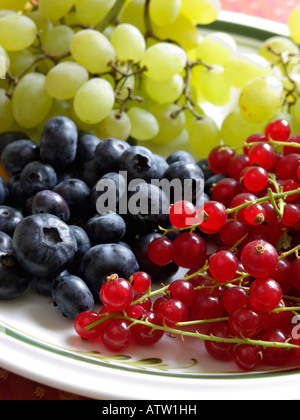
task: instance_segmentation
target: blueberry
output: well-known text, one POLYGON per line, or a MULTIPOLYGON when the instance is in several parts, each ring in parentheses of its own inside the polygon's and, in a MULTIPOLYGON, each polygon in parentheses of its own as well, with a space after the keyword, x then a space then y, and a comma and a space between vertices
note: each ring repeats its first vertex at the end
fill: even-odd
POLYGON ((140 270, 136 257, 130 249, 119 244, 101 244, 93 247, 84 255, 80 267, 80 276, 86 283, 93 294, 96 301, 100 300, 99 294, 102 286, 106 281, 107 277, 113 274, 118 274, 121 278, 129 279, 131 275, 140 270))
POLYGON ((1 155, 5 147, 9 144, 16 141, 21 140, 28 140, 29 138, 27 134, 20 132, 8 132, 0 134, 0 155, 1 155))
POLYGON ((36 214, 25 218, 18 224, 13 235, 13 249, 17 258, 20 263, 27 271, 36 276, 43 277, 53 276, 57 275, 68 267, 75 255, 77 250, 77 242, 69 226, 56 216, 48 214, 36 214))
POLYGON ((100 142, 100 140, 96 135, 86 133, 81 136, 79 136, 77 148, 76 161, 80 166, 84 167, 89 162, 95 159, 95 153, 96 149, 100 142))
POLYGON ((57 182, 57 177, 56 173, 54 169, 51 165, 43 163, 38 161, 34 161, 27 164, 22 171, 20 175, 20 185, 23 191, 23 193, 29 197, 34 195, 39 192, 46 189, 52 190, 57 182))
POLYGON ((221 180, 226 178, 227 176, 223 174, 215 174, 217 175, 213 175, 206 180, 204 186, 204 190, 206 194, 211 195, 212 190, 217 183, 221 180))
POLYGON ((190 153, 183 150, 179 150, 174 152, 170 155, 169 155, 167 159, 166 159, 168 164, 170 165, 178 161, 183 161, 193 163, 195 163, 195 159, 194 158, 190 153))
POLYGON ((135 179, 141 179, 149 182, 153 179, 157 169, 157 163, 155 157, 152 152, 148 149, 142 146, 131 146, 123 153, 120 159, 119 166, 119 170, 127 172, 127 176, 129 181, 135 179))
POLYGON ((113 243, 119 242, 124 236, 126 231, 126 224, 123 218, 119 215, 115 213, 107 213, 102 215, 97 215, 91 218, 88 222, 86 226, 86 231, 93 245, 113 243))
POLYGON ((0 230, 10 236, 12 236, 14 232, 16 227, 19 223, 24 218, 22 213, 18 210, 10 206, 2 205, 0 207, 0 230))
POLYGON ((81 178, 90 188, 93 188, 99 180, 103 174, 99 169, 95 161, 93 160, 89 162, 88 162, 82 173, 81 178))
POLYGON ((23 191, 21 184, 21 178, 20 174, 16 174, 9 178, 9 179, 6 184, 8 189, 9 195, 9 200, 13 203, 17 205, 22 205, 27 198, 28 198, 27 194, 23 191))
POLYGON ((75 225, 70 225, 70 228, 76 240, 77 244, 77 250, 75 255, 72 261, 72 263, 68 270, 73 273, 78 271, 81 261, 83 257, 90 248, 92 247, 91 242, 88 235, 84 229, 79 226, 75 225))
POLYGON ((0 254, 5 254, 14 252, 13 251, 12 244, 12 240, 11 236, 10 236, 4 232, 0 231, 0 254))
POLYGON ((178 270, 178 266, 173 262, 163 267, 158 266, 151 261, 148 256, 148 248, 151 242, 155 239, 161 237, 161 234, 157 233, 151 233, 141 237, 138 241, 135 247, 134 251, 141 271, 147 272, 151 277, 153 282, 160 283, 163 281, 167 281, 171 279, 176 274, 178 270))
POLYGON ((65 317, 75 320, 77 316, 81 313, 85 311, 89 311, 93 310, 95 302, 93 296, 91 292, 84 281, 80 278, 76 276, 72 275, 65 275, 60 277, 54 282, 52 290, 52 297, 54 302, 54 306, 58 308, 65 317))
POLYGON ((121 174, 112 172, 105 175, 101 177, 97 183, 93 188, 91 192, 91 200, 92 208, 100 214, 107 213, 108 211, 117 212, 119 211, 119 204, 122 197, 124 197, 127 190, 127 184, 125 179, 121 174))
MULTIPOLYGON (((204 176, 203 172, 196 163, 187 162, 183 161, 179 161, 172 163, 166 171, 164 177, 171 182, 171 181, 176 179, 180 181, 181 185, 180 189, 176 190, 175 193, 176 200, 184 199, 184 186, 186 180, 191 184, 189 185, 190 191, 187 192, 191 195, 190 200, 195 200, 203 192, 204 184, 204 176)), ((171 196, 171 201, 173 201, 172 198, 171 196)))
POLYGON ((64 181, 55 186, 56 187, 52 190, 62 196, 68 204, 71 212, 75 211, 79 211, 85 208, 90 206, 90 195, 91 191, 89 186, 85 182, 80 179, 76 178, 71 178, 64 181))
POLYGON ((204 174, 205 180, 206 180, 210 177, 214 175, 212 171, 211 171, 208 163, 208 159, 203 159, 199 161, 198 160, 197 164, 203 172, 204 174))
POLYGON ((160 226, 165 227, 169 224, 169 214, 170 202, 168 196, 162 189, 155 185, 144 182, 140 182, 133 191, 128 191, 128 213, 126 219, 130 225, 130 228, 138 234, 144 234, 149 233, 156 229, 160 226))
POLYGON ((31 276, 30 281, 31 289, 37 294, 45 297, 49 297, 52 298, 52 292, 53 286, 56 280, 62 276, 70 273, 66 270, 65 270, 57 276, 49 277, 43 277, 31 276))
POLYGON ((2 255, 0 258, 0 300, 10 300, 15 299, 23 295, 28 288, 30 283, 29 276, 27 272, 23 269, 13 255, 7 254, 9 255, 2 255))
POLYGON ((156 158, 157 167, 155 172, 153 176, 153 179, 157 179, 161 180, 164 176, 165 171, 168 169, 169 165, 165 158, 162 157, 162 156, 155 154, 154 153, 155 160, 156 158))
POLYGON ((40 152, 41 158, 44 162, 48 163, 56 169, 63 169, 74 161, 77 153, 78 133, 76 126, 73 121, 66 117, 62 116, 59 116, 52 118, 47 122, 43 128, 41 135, 40 152))
POLYGON ((44 190, 39 192, 33 197, 32 202, 32 214, 44 213, 48 213, 59 217, 62 221, 67 222, 70 218, 70 210, 68 204, 62 196, 55 192, 51 190, 44 190))
POLYGON ((100 142, 96 149, 95 154, 95 161, 98 168, 101 173, 105 174, 109 172, 117 172, 119 168, 119 162, 121 157, 125 150, 129 149, 129 144, 124 141, 113 138, 106 138, 100 142))
POLYGON ((29 140, 18 140, 7 145, 4 149, 1 156, 1 162, 5 170, 8 174, 13 175, 21 172, 24 167, 30 162, 38 160, 40 156, 39 153, 39 147, 33 142, 29 140))
POLYGON ((9 191, 7 185, 3 179, 1 175, 0 177, 0 204, 3 204, 9 195, 9 191))

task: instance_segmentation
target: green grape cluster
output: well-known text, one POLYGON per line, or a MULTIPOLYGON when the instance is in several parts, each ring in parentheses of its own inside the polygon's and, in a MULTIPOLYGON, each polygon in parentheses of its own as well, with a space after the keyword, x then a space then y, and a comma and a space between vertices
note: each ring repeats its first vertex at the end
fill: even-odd
POLYGON ((32 0, 0 0, 0 132, 19 130, 25 132, 34 140, 39 141, 41 130, 47 120, 56 115, 64 115, 74 120, 79 129, 95 133, 99 138, 114 137, 124 140, 131 138, 137 142, 163 154, 179 148, 187 150, 200 158, 207 157, 211 149, 222 142, 233 146, 242 143, 246 137, 254 132, 263 132, 267 122, 285 114, 295 132, 300 132, 300 64, 299 55, 300 33, 300 7, 292 12, 289 23, 292 38, 272 37, 265 41, 256 53, 249 54, 241 51, 234 38, 226 33, 204 31, 206 25, 217 20, 221 7, 219 0, 32 0), (214 117, 224 106, 223 120, 214 117))

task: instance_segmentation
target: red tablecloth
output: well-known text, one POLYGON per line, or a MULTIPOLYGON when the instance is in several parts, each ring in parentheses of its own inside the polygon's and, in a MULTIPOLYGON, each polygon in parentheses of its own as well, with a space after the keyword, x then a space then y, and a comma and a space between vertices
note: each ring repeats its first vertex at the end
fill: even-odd
MULTIPOLYGON (((5 370, 0 368, 0 400, 84 400, 86 398, 51 388, 42 384, 37 383, 21 377, 5 370)), ((299 4, 299 0, 287 0, 283 2, 282 0, 221 0, 222 8, 225 11, 230 11, 248 14, 254 16, 265 18, 283 23, 287 23, 290 12, 299 4)))

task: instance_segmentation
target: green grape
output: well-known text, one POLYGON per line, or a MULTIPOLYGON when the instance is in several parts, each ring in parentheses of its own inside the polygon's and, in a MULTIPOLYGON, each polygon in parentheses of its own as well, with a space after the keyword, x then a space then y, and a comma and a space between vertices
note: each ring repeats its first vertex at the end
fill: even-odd
POLYGON ((206 68, 201 72, 200 77, 199 83, 203 94, 206 99, 214 105, 219 106, 227 105, 231 98, 232 92, 231 87, 225 79, 224 75, 224 71, 223 67, 219 66, 213 66, 213 68, 206 68))
POLYGON ((13 111, 16 122, 22 127, 30 129, 38 125, 46 116, 49 112, 51 108, 53 100, 47 94, 45 90, 45 75, 33 72, 26 75, 20 80, 15 89, 13 96, 13 111))
POLYGON ((193 151, 199 158, 204 159, 208 157, 211 150, 215 147, 220 146, 221 137, 219 128, 214 119, 206 115, 199 119, 194 117, 190 122, 187 128, 189 133, 189 139, 190 145, 193 151))
POLYGON ((184 50, 188 51, 194 49, 198 45, 199 41, 199 32, 197 27, 184 15, 180 14, 175 20, 167 25, 163 26, 159 26, 154 24, 152 25, 154 34, 160 39, 164 40, 167 39, 171 39, 181 45, 184 50))
POLYGON ((156 136, 159 131, 159 124, 157 120, 154 115, 150 112, 142 108, 136 107, 132 107, 128 110, 127 114, 130 120, 131 124, 131 133, 130 131, 131 136, 137 140, 144 141, 148 140, 156 136))
POLYGON ((9 56, 1 45, 0 46, 0 78, 2 78, 6 74, 10 67, 10 60, 9 56))
POLYGON ((43 18, 47 19, 51 21, 55 21, 60 19, 64 17, 71 9, 74 6, 75 0, 39 0, 39 12, 43 18))
POLYGON ((196 158, 197 157, 192 150, 190 146, 189 139, 189 134, 186 128, 184 128, 177 138, 171 142, 166 144, 161 144, 153 143, 151 140, 146 142, 137 142, 138 145, 142 145, 150 149, 153 153, 157 154, 166 158, 172 153, 179 150, 183 150, 188 152, 196 158))
POLYGON ((57 64, 54 68, 50 70, 46 77, 45 85, 45 89, 48 95, 54 99, 63 100, 68 100, 74 98, 77 92, 82 85, 87 82, 89 78, 89 74, 87 70, 82 66, 76 63, 72 62, 62 62, 57 64))
POLYGON ((59 54, 67 52, 70 48, 70 44, 72 39, 74 35, 74 31, 69 26, 65 25, 58 25, 49 31, 47 35, 45 40, 44 47, 47 52, 51 54, 59 54))
POLYGON ((27 69, 29 70, 25 73, 32 71, 34 71, 35 67, 33 64, 36 58, 28 49, 24 49, 24 50, 9 53, 10 63, 10 73, 15 76, 17 76, 27 69))
POLYGON ((255 123, 260 123, 271 119, 280 112, 283 105, 284 97, 284 89, 282 84, 275 76, 259 76, 247 83, 241 92, 239 103, 241 114, 247 121, 255 123))
POLYGON ((104 35, 97 31, 92 29, 85 29, 87 30, 82 30, 75 34, 71 41, 70 49, 74 60, 86 68, 89 72, 94 74, 99 73, 103 73, 109 69, 108 63, 115 58, 115 52, 113 47, 109 40, 104 35))
POLYGON ((105 119, 113 108, 115 100, 115 96, 114 91, 110 83, 103 79, 99 78, 93 78, 88 81, 78 90, 74 99, 74 110, 79 119, 86 124, 96 124, 105 119))
POLYGON ((194 23, 204 25, 212 23, 216 20, 221 9, 221 6, 219 0, 182 0, 182 5, 181 12, 187 17, 194 23))
POLYGON ((150 98, 156 102, 162 104, 172 103, 177 101, 181 96, 183 92, 184 88, 184 78, 179 74, 175 74, 170 80, 162 81, 156 81, 149 78, 145 75, 145 88, 150 98))
POLYGON ((300 123, 300 97, 299 97, 296 102, 293 108, 293 114, 299 123, 300 123))
POLYGON ((195 103, 200 104, 207 101, 202 91, 202 89, 200 83, 200 76, 204 69, 204 66, 200 65, 199 65, 192 67, 191 78, 191 84, 196 96, 195 103))
POLYGON ((140 61, 143 57, 145 53, 146 49, 146 44, 145 39, 141 32, 137 28, 130 24, 119 24, 114 30, 111 36, 110 40, 115 50, 117 58, 122 61, 132 61, 135 63, 140 61))
POLYGON ((165 1, 157 0, 151 0, 150 5, 149 11, 150 17, 153 22, 154 23, 159 26, 163 26, 167 25, 175 20, 179 14, 181 6, 181 0, 163 0, 165 1))
POLYGON ((176 139, 185 127, 186 121, 186 117, 184 112, 177 112, 181 110, 181 108, 179 105, 173 104, 154 104, 150 109, 153 114, 156 118, 159 124, 159 131, 156 136, 151 137, 151 142, 158 144, 167 144, 176 139))
POLYGON ((10 10, 19 11, 23 10, 25 6, 28 2, 28 0, 0 0, 0 9, 6 9, 10 10))
POLYGON ((201 60, 207 64, 217 65, 224 66, 227 61, 237 50, 237 45, 234 39, 231 35, 225 33, 219 32, 214 32, 204 37, 202 41, 198 44, 196 52, 196 58, 201 60))
POLYGON ((135 80, 136 82, 135 76, 131 76, 127 78, 125 84, 123 82, 125 81, 121 80, 121 81, 117 83, 116 88, 115 90, 118 97, 123 99, 128 97, 129 91, 129 90, 133 91, 135 87, 135 80))
POLYGON ((300 6, 297 6, 291 13, 289 19, 288 24, 291 36, 291 37, 295 43, 300 44, 300 6))
POLYGON ((12 124, 14 120, 12 103, 11 99, 8 98, 4 89, 0 89, 0 132, 2 133, 8 130, 12 124))
POLYGON ((36 38, 36 30, 37 32, 36 24, 32 20, 27 17, 23 15, 13 14, 14 15, 9 15, 0 19, 0 43, 6 51, 18 51, 27 48, 33 44, 36 38))
POLYGON ((179 73, 183 70, 185 66, 187 61, 187 57, 185 51, 181 48, 175 45, 162 42, 154 45, 148 48, 141 62, 141 67, 146 67, 146 71, 145 74, 150 78, 154 80, 160 81, 167 80, 171 79, 174 75, 179 73))
POLYGON ((251 54, 235 54, 228 59, 224 66, 224 76, 226 81, 233 87, 237 89, 242 90, 245 85, 250 81, 256 77, 266 75, 270 75, 272 71, 268 63, 264 58, 257 55, 251 54))
POLYGON ((115 0, 77 0, 75 5, 76 9, 75 15, 80 23, 84 25, 89 25, 94 26, 102 20, 107 14, 117 1, 115 0))
POLYGON ((131 131, 131 122, 128 116, 125 112, 120 113, 118 110, 112 110, 109 114, 105 119, 95 126, 94 132, 96 136, 97 136, 101 139, 108 138, 110 137, 119 139, 125 141, 129 138, 131 131))
MULTIPOLYGON (((53 27, 53 23, 50 21, 43 18, 38 11, 39 10, 34 10, 27 13, 26 12, 26 16, 32 20, 36 25, 37 31, 44 46, 44 44, 48 33, 53 27)), ((31 46, 34 47, 38 47, 38 44, 37 39, 36 42, 31 46)))
POLYGON ((132 1, 125 3, 125 4, 120 14, 119 19, 121 23, 127 23, 131 24, 139 29, 141 33, 145 34, 146 30, 144 14, 145 12, 145 1, 147 0, 132 0, 132 1))
POLYGON ((242 117, 240 112, 239 107, 237 107, 227 115, 224 119, 221 128, 221 134, 224 144, 231 146, 237 146, 242 145, 249 136, 255 133, 264 133, 265 123, 252 123, 247 121, 242 117))
POLYGON ((273 63, 278 63, 278 54, 286 53, 299 54, 299 48, 291 39, 281 36, 274 36, 267 39, 261 46, 259 50, 259 54, 269 61, 273 63))

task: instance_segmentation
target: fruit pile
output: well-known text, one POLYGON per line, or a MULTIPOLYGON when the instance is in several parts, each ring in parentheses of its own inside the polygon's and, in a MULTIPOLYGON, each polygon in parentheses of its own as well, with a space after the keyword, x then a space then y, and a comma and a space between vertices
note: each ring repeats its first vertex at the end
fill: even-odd
POLYGON ((205 348, 212 357, 224 361, 234 361, 241 370, 252 371, 261 365, 283 366, 293 361, 298 363, 300 343, 297 323, 300 306, 300 261, 299 257, 300 207, 300 136, 290 136, 291 129, 285 120, 277 120, 266 127, 265 135, 255 134, 246 139, 239 154, 230 146, 218 146, 212 150, 207 161, 211 175, 205 183, 210 186, 209 197, 199 208, 189 201, 177 201, 170 207, 169 218, 171 228, 160 228, 161 234, 150 242, 147 253, 150 261, 159 267, 165 267, 173 263, 187 271, 186 275, 160 288, 155 287, 148 272, 138 271, 128 278, 119 277, 118 273, 108 276, 100 292, 100 298, 103 305, 99 313, 90 310, 82 313, 75 319, 75 330, 83 338, 90 340, 101 337, 102 342, 110 351, 122 352, 132 345, 148 345, 157 343, 167 333, 197 338, 204 341, 205 348), (209 249, 207 239, 214 241, 214 249, 209 249))
POLYGON ((281 366, 300 356, 296 314, 300 313, 299 223, 300 205, 300 169, 299 6, 290 16, 291 39, 278 36, 267 39, 256 54, 242 53, 232 36, 217 31, 202 36, 201 29, 216 20, 221 7, 216 0, 0 0, 0 90, 0 151, 1 159, 0 200, 0 300, 14 299, 30 291, 52 298, 55 306, 71 321, 80 337, 91 340, 100 338, 109 351, 122 352, 134 343, 140 345, 156 344, 167 333, 203 340, 209 355, 221 360, 234 360, 241 370, 255 370, 260 362, 281 366), (187 201, 182 189, 170 198, 152 180, 189 181, 193 187, 191 199, 187 201), (106 190, 99 188, 99 183, 114 185, 114 210, 104 211, 104 206, 111 203, 106 190), (229 110, 221 122, 213 118, 224 105, 229 110), (137 211, 123 211, 124 202, 127 209, 134 204, 137 211))

